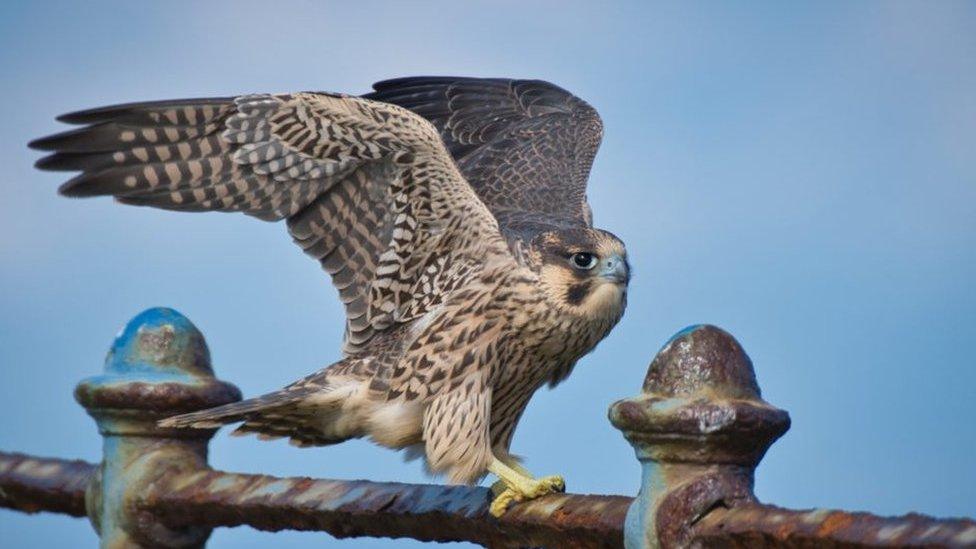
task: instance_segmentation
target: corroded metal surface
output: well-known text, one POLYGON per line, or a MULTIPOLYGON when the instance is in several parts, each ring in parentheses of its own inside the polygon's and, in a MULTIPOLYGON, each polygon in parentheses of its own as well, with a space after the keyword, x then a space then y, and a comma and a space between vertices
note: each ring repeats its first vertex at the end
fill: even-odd
POLYGON ((138 410, 140 419, 150 421, 154 415, 160 418, 237 401, 241 399, 241 393, 234 385, 216 379, 211 368, 209 351, 202 334, 187 318, 170 308, 152 308, 134 317, 117 336, 106 358, 103 374, 83 380, 75 389, 75 398, 90 412, 104 415, 111 411, 120 411, 119 416, 133 416, 138 410))
POLYGON ((771 444, 788 430, 790 422, 788 413, 770 405, 761 399, 751 361, 734 338, 715 326, 701 325, 682 330, 668 341, 649 366, 641 395, 614 403, 610 410, 610 420, 635 446, 639 458, 657 461, 694 462, 711 464, 730 463, 748 466, 757 464, 771 444))
POLYGON ((965 519, 938 519, 918 514, 910 514, 899 517, 880 517, 866 513, 854 513, 832 510, 812 510, 804 511, 788 510, 773 506, 753 504, 730 509, 717 509, 696 524, 692 533, 695 544, 710 548, 811 548, 925 547, 932 548, 976 548, 976 521, 965 519))
POLYGON ((615 403, 610 410, 610 420, 624 435, 634 448, 643 470, 642 487, 628 517, 626 539, 629 548, 683 547, 689 542, 691 525, 717 507, 733 507, 754 502, 753 485, 755 467, 772 443, 786 432, 790 423, 788 414, 762 401, 750 359, 731 335, 714 326, 700 325, 683 330, 670 339, 653 360, 646 375, 641 395, 615 403))
MULTIPOLYGON (((178 529, 185 526, 210 527, 247 525, 270 532, 286 529, 327 532, 337 537, 365 536, 386 537, 407 537, 431 541, 470 541, 493 547, 526 547, 611 548, 623 546, 623 520, 632 497, 555 494, 513 507, 500 521, 487 514, 489 491, 483 488, 276 477, 203 470, 191 473, 164 471, 132 501, 138 514, 178 529)), ((0 506, 26 512, 47 511, 85 517, 85 489, 98 467, 94 464, 0 452, 0 506)))
POLYGON ((168 429, 157 426, 158 420, 177 413, 194 411, 239 400, 241 395, 237 388, 214 377, 207 345, 201 332, 185 317, 172 309, 154 308, 143 312, 131 320, 116 337, 106 359, 103 374, 80 382, 75 397, 96 421, 103 438, 103 461, 87 493, 87 505, 91 521, 99 535, 103 547, 202 547, 211 531, 208 527, 192 525, 171 529, 158 521, 152 513, 138 511, 136 504, 161 478, 207 469, 207 443, 215 429, 168 429))
MULTIPOLYGON (((285 529, 327 531, 339 537, 367 535, 385 537, 405 536, 423 540, 467 540, 495 547, 532 546, 561 547, 620 547, 622 543, 622 520, 631 498, 612 496, 553 495, 515 507, 498 522, 486 513, 487 492, 483 489, 296 478, 284 479, 266 476, 204 472, 161 476, 137 503, 141 511, 152 513, 155 519, 178 525, 188 523, 207 527, 249 525, 259 529, 275 531, 285 529)), ((976 521, 965 519, 937 519, 917 514, 887 518, 869 514, 827 510, 796 511, 766 505, 744 504, 732 509, 717 507, 694 523, 685 545, 712 548, 756 548, 976 547, 976 521)), ((0 452, 0 506, 25 512, 47 511, 78 516, 85 515, 84 491, 97 466, 89 463, 0 452)))
POLYGON ((759 399, 760 393, 751 360, 734 337, 717 327, 709 325, 693 325, 675 334, 660 350, 649 367, 642 386, 642 392, 669 397, 692 396, 708 391, 718 397, 748 399, 759 399))
POLYGON ((96 469, 95 465, 83 461, 46 458, 39 458, 22 454, 0 452, 0 507, 11 509, 27 513, 34 513, 44 511, 65 514, 77 517, 86 517, 85 498, 85 490, 96 469))
POLYGON ((556 494, 516 506, 499 521, 488 515, 489 492, 484 488, 288 478, 202 471, 194 474, 170 477, 152 487, 140 503, 141 508, 150 509, 157 518, 173 526, 187 525, 228 526, 248 525, 263 530, 275 531, 285 529, 325 531, 337 537, 365 536, 384 537, 406 537, 429 541, 470 541, 491 547, 623 547, 623 520, 632 498, 618 496, 591 496, 556 494))

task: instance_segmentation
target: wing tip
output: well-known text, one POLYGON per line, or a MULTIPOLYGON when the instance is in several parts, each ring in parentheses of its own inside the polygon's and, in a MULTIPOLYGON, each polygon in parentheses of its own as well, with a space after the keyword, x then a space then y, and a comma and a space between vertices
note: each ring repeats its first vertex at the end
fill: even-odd
POLYGON ((55 158, 58 154, 50 154, 40 158, 34 162, 34 168, 44 171, 56 171, 57 159, 55 158))
POLYGON ((48 151, 52 152, 57 150, 58 146, 62 137, 67 132, 60 132, 58 133, 38 138, 32 140, 27 143, 27 147, 33 150, 44 151, 48 151))
POLYGON ((208 97, 177 99, 152 100, 114 104, 74 111, 62 114, 56 117, 57 121, 70 124, 94 124, 116 119, 140 112, 184 106, 217 105, 222 105, 233 101, 238 96, 225 96, 221 97, 208 97))
POLYGON ((91 141, 96 138, 100 125, 89 125, 60 132, 38 138, 27 143, 28 148, 35 150, 47 152, 103 152, 103 143, 92 144, 91 141))
POLYGON ((99 121, 103 118, 104 111, 113 107, 99 107, 96 108, 74 111, 62 114, 55 117, 56 121, 69 124, 88 124, 99 121))
POLYGON ((92 192, 90 189, 86 189, 85 186, 71 181, 68 181, 57 188, 57 195, 68 198, 88 198, 98 196, 102 196, 98 193, 92 192))
POLYGON ((75 125, 89 125, 109 121, 125 115, 131 113, 141 107, 151 105, 155 102, 133 102, 101 106, 73 111, 56 116, 55 120, 59 122, 75 125))
POLYGON ((120 180, 111 176, 111 172, 84 172, 70 179, 58 187, 58 194, 65 197, 74 198, 85 198, 101 196, 113 196, 118 200, 128 197, 129 193, 138 193, 139 189, 126 189, 120 180))
POLYGON ((84 168, 79 163, 87 158, 85 156, 73 155, 69 153, 65 153, 55 152, 55 153, 44 156, 35 161, 34 168, 44 171, 83 171, 84 168))

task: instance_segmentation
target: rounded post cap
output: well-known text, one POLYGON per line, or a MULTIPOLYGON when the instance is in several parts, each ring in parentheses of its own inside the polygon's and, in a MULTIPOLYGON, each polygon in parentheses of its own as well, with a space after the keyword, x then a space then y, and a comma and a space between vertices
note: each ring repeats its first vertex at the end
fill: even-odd
POLYGON ((789 414, 762 401, 751 361, 738 342, 724 330, 710 325, 695 325, 680 331, 666 343, 651 362, 644 381, 641 395, 614 403, 609 410, 610 421, 631 441, 640 456, 660 461, 671 461, 752 465, 758 462, 770 445, 789 428, 789 414))
POLYGON ((209 351, 203 335, 195 325, 180 313, 170 308, 158 307, 148 309, 137 315, 125 325, 116 337, 105 361, 105 372, 123 375, 139 373, 148 375, 171 376, 175 378, 200 378, 213 377, 209 351))
POLYGON ((158 415, 171 415, 208 408, 240 400, 241 392, 233 385, 214 378, 208 347, 201 332, 185 316, 172 309, 159 307, 149 309, 136 316, 119 332, 105 360, 104 374, 83 380, 75 390, 76 399, 87 409, 141 410, 158 415))
POLYGON ((707 391, 724 398, 759 399, 760 393, 751 360, 734 337, 722 329, 712 325, 702 324, 687 327, 670 338, 657 354, 650 365, 643 384, 643 393, 667 396, 688 396, 707 391))

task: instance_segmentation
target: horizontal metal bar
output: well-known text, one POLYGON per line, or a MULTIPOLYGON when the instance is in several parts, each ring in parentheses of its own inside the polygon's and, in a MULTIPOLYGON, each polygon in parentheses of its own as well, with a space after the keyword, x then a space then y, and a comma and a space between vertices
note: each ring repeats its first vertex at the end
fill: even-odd
POLYGON ((83 461, 51 458, 39 458, 22 454, 0 452, 0 507, 31 513, 46 511, 80 517, 86 516, 85 493, 89 481, 97 466, 83 461))
MULTIPOLYGON (((623 520, 632 497, 558 494, 515 506, 499 521, 487 514, 489 494, 485 488, 276 477, 205 470, 193 473, 166 475, 152 485, 137 504, 170 526, 247 526, 270 531, 289 529, 327 532, 335 536, 407 537, 429 541, 470 541, 492 547, 538 546, 579 548, 623 546, 623 520)), ((829 510, 796 511, 762 504, 748 504, 729 509, 718 507, 696 522, 691 533, 693 542, 708 547, 830 547, 834 548, 897 547, 976 547, 976 521, 968 519, 938 519, 914 513, 899 517, 879 517, 871 514, 829 510)), ((0 506, 29 513, 47 511, 85 517, 85 489, 98 466, 86 462, 0 452, 0 506)))
POLYGON ((769 548, 806 548, 813 547, 850 548, 892 547, 965 548, 976 547, 976 521, 965 519, 939 519, 915 513, 897 517, 881 517, 867 513, 823 509, 809 510, 791 510, 769 505, 750 504, 728 509, 719 507, 697 522, 693 530, 693 539, 705 547, 742 548, 764 547, 769 548))
MULTIPOLYGON (((620 496, 600 496, 557 494, 515 506, 500 521, 488 515, 489 491, 483 488, 276 477, 205 470, 193 473, 164 475, 144 494, 137 505, 170 526, 250 526, 262 530, 275 531, 287 529, 327 532, 337 537, 365 536, 386 537, 407 537, 428 541, 469 541, 492 547, 558 546, 576 548, 615 548, 623 546, 623 522, 632 498, 620 496)), ((96 466, 85 462, 33 457, 0 452, 0 506, 28 512, 49 511, 85 517, 84 490, 96 466)))
POLYGON ((632 498, 617 496, 552 495, 514 507, 500 521, 488 515, 489 491, 483 488, 291 478, 203 471, 186 475, 170 477, 148 493, 143 503, 161 521, 169 525, 236 526, 246 524, 258 529, 273 531, 285 529, 325 531, 337 537, 369 536, 380 537, 407 537, 427 541, 469 541, 492 547, 623 547, 623 521, 632 498))

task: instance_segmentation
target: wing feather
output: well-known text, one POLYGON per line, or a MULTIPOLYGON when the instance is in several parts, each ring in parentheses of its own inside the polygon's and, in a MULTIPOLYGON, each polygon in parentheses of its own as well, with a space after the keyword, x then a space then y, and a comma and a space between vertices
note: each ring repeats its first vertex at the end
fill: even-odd
POLYGON ((376 83, 368 98, 395 104, 416 112, 435 125, 465 177, 496 217, 508 237, 530 237, 539 227, 591 225, 590 210, 586 200, 586 185, 588 174, 602 137, 602 123, 596 111, 583 101, 557 86, 538 80, 485 79, 453 77, 408 77, 376 83))
POLYGON ((237 211, 269 221, 286 220, 292 239, 329 273, 347 312, 345 352, 356 353, 367 347, 375 334, 418 317, 443 299, 442 293, 473 272, 472 266, 509 254, 494 217, 464 180, 434 127, 422 118, 397 106, 353 97, 316 93, 246 95, 234 98, 151 102, 105 107, 61 116, 61 120, 86 126, 32 142, 31 146, 54 153, 38 161, 40 169, 82 171, 59 189, 62 194, 79 197, 109 195, 124 203, 184 211, 237 211))

